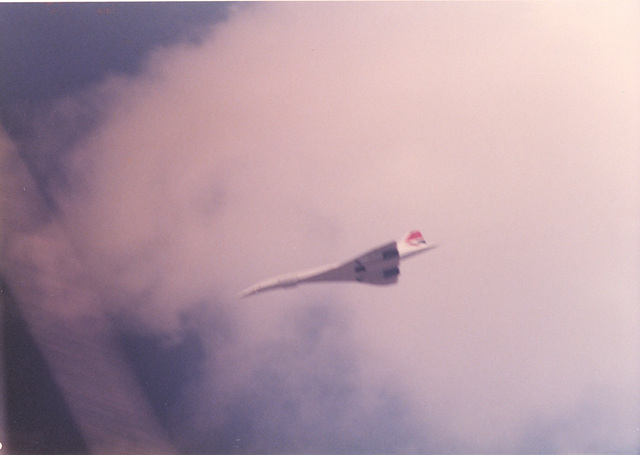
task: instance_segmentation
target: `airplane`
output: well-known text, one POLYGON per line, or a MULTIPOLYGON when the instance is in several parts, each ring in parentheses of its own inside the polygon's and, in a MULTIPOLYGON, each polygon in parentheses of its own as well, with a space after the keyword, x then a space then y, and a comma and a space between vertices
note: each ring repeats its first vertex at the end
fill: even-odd
POLYGON ((260 282, 242 291, 238 296, 245 297, 269 290, 280 288, 290 288, 302 283, 319 282, 353 281, 378 285, 388 285, 398 282, 400 260, 436 248, 436 244, 428 245, 418 230, 407 233, 401 241, 392 241, 348 261, 282 275, 260 282))

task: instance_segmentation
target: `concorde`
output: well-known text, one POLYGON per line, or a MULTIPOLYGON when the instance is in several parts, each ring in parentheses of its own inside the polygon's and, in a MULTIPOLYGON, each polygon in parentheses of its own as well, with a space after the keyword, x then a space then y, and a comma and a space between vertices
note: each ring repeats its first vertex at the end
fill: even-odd
POLYGON ((302 283, 319 282, 353 281, 378 285, 386 285, 398 282, 399 261, 434 248, 438 245, 427 245, 420 231, 410 231, 402 240, 389 242, 358 257, 348 261, 282 275, 260 282, 246 289, 240 293, 240 297, 245 297, 265 291, 280 288, 290 288, 302 283))

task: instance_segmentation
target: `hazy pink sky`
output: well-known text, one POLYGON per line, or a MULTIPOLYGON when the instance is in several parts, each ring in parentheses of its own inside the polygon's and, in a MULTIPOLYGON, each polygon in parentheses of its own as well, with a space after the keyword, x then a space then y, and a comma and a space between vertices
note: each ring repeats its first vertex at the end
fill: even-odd
MULTIPOLYGON (((335 451, 312 427, 333 418, 346 428, 344 440, 363 438, 357 419, 380 407, 380 389, 400 398, 404 415, 396 436, 399 451, 583 453, 636 453, 640 447, 639 256, 640 208, 640 10, 637 2, 515 2, 385 3, 260 3, 238 10, 202 44, 174 46, 154 53, 141 76, 112 78, 81 96, 63 101, 59 108, 72 112, 86 102, 103 102, 104 121, 68 155, 72 187, 55 195, 65 213, 57 222, 101 303, 88 311, 121 312, 144 326, 169 334, 179 333, 184 313, 205 305, 206 322, 223 312, 235 335, 224 344, 203 324, 199 326, 208 354, 202 383, 192 389, 194 432, 223 428, 230 409, 244 402, 268 358, 300 408, 300 420, 291 424, 269 404, 255 432, 269 434, 269 425, 286 427, 297 451, 335 451), (416 228, 441 248, 402 264, 399 285, 384 288, 355 284, 310 285, 238 300, 237 291, 272 275, 346 259, 406 233, 416 228), (314 365, 336 366, 333 347, 356 363, 349 380, 358 403, 335 417, 294 379, 313 372, 314 365), (299 319, 303 313, 313 328, 320 323, 324 358, 314 350, 289 363, 268 349, 304 340, 299 319)), ((51 231, 22 234, 11 254, 18 259, 48 251, 40 246, 59 241, 51 231)), ((55 309, 72 317, 80 312, 81 305, 55 309)), ((269 448, 263 440, 250 449, 269 448)))

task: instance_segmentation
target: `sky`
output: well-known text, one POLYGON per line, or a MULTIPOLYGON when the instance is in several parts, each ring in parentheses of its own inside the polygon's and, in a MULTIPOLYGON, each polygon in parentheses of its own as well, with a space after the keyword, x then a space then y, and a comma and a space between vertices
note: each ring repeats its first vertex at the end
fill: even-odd
MULTIPOLYGON (((1 113, 0 150, 2 232, 0 275, 60 392, 74 424, 68 430, 78 452, 339 454, 346 453, 516 453, 637 454, 640 450, 640 255, 640 7, 637 2, 270 2, 264 3, 0 4, 1 113), (351 258, 415 229, 440 248, 402 263, 399 284, 383 287, 360 284, 311 284, 238 299, 239 290, 274 275, 351 258)), ((10 450, 28 446, 5 411, 0 440, 10 450)), ((41 410, 38 419, 53 419, 54 411, 41 410)))

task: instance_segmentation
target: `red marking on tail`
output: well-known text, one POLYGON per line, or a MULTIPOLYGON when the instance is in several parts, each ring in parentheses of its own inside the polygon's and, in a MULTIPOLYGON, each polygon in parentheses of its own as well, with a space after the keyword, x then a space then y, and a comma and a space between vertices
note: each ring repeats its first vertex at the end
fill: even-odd
POLYGON ((426 243, 420 231, 411 231, 407 236, 405 239, 405 242, 411 245, 417 245, 422 243, 426 243))

